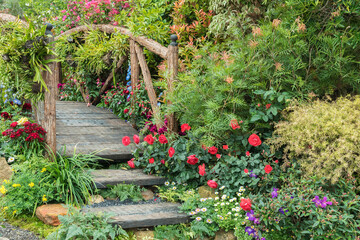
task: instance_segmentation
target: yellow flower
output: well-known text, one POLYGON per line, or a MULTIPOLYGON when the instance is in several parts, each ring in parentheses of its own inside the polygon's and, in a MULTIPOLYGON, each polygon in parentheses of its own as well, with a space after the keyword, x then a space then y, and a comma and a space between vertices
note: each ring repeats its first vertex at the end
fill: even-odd
POLYGON ((48 201, 47 200, 46 195, 43 195, 42 200, 44 202, 48 201))
POLYGON ((2 181, 6 184, 10 182, 11 181, 9 181, 6 179, 5 179, 2 181))
POLYGON ((4 207, 3 209, 5 212, 8 208, 9 207, 4 207))
POLYGON ((22 126, 22 124, 23 126, 25 122, 28 122, 28 118, 24 117, 23 117, 17 121, 18 124, 22 126))
POLYGON ((46 168, 42 168, 41 173, 45 172, 47 169, 46 168))
POLYGON ((32 181, 29 185, 30 188, 34 187, 34 183, 32 181))
POLYGON ((17 211, 18 210, 14 210, 13 213, 13 215, 15 215, 17 211))
POLYGON ((21 187, 21 185, 19 184, 13 184, 12 187, 16 188, 17 187, 21 187))
POLYGON ((6 194, 7 191, 4 185, 3 184, 0 188, 0 193, 2 194, 6 194))

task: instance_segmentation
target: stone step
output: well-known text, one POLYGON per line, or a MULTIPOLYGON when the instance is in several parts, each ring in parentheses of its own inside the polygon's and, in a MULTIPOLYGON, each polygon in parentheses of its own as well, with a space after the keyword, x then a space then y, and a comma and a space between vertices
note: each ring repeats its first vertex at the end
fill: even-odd
POLYGON ((144 173, 140 169, 126 170, 103 169, 101 170, 95 170, 90 173, 94 178, 95 183, 97 188, 106 188, 107 185, 126 184, 131 184, 143 186, 162 185, 166 182, 166 178, 156 176, 152 175, 148 175, 144 173))
POLYGON ((124 229, 131 228, 146 227, 150 227, 160 225, 167 225, 172 224, 187 223, 190 219, 188 215, 184 213, 180 213, 179 209, 181 205, 176 203, 170 203, 164 202, 166 203, 142 204, 138 204, 115 206, 104 207, 94 208, 87 208, 82 210, 85 212, 95 212, 93 213, 106 212, 111 213, 115 216, 112 218, 111 223, 119 225, 124 229))

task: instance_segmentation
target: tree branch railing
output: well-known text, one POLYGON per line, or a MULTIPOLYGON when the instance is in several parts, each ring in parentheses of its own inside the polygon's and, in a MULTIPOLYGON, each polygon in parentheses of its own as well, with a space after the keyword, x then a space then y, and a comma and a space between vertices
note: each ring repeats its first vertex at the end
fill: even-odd
MULTIPOLYGON (((64 36, 79 32, 84 32, 93 30, 97 30, 108 33, 114 33, 118 32, 129 37, 130 47, 131 83, 133 91, 139 83, 140 69, 142 74, 148 94, 153 113, 156 117, 160 111, 157 105, 157 97, 153 87, 151 76, 142 47, 143 47, 167 60, 168 66, 167 89, 167 93, 173 92, 173 84, 177 77, 179 63, 178 56, 177 35, 171 35, 171 43, 168 48, 153 40, 142 36, 136 36, 127 29, 122 27, 103 24, 93 25, 80 26, 69 30, 51 39, 55 41, 64 36)), ((44 107, 44 116, 42 124, 47 132, 46 137, 46 142, 51 150, 56 153, 56 102, 58 98, 57 84, 61 81, 61 64, 58 62, 53 62, 48 64, 52 73, 44 71, 42 75, 48 87, 49 91, 45 92, 44 107)), ((17 22, 24 27, 29 27, 28 23, 12 15, 0 13, 0 22, 17 22)), ((104 86, 100 89, 99 96, 91 102, 95 104, 100 100, 100 96, 109 86, 113 77, 112 72, 105 82, 104 86)), ((169 131, 176 131, 177 127, 175 117, 173 114, 168 117, 168 127, 169 131)), ((117 64, 116 69, 119 69, 126 60, 128 56, 123 56, 117 64)), ((51 33, 52 25, 48 23, 47 30, 47 34, 51 33)), ((48 56, 49 59, 54 59, 54 56, 48 56)), ((168 100, 166 104, 172 104, 168 100)), ((132 107, 135 101, 133 98, 132 107)), ((160 127, 161 123, 156 125, 160 127)), ((90 99, 88 101, 84 100, 89 103, 90 99)))

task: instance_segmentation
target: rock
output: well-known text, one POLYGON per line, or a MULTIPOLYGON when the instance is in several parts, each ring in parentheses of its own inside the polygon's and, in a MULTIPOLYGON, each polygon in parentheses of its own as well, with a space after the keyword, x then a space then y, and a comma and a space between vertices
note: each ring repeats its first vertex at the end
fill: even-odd
POLYGON ((230 231, 226 232, 223 230, 221 230, 216 233, 215 238, 214 240, 235 240, 237 239, 234 234, 234 231, 230 231))
POLYGON ((60 222, 58 218, 59 215, 63 215, 61 216, 67 215, 68 209, 62 204, 46 204, 48 205, 43 205, 37 208, 36 211, 36 216, 42 221, 46 224, 49 225, 56 226, 60 225, 60 222))
POLYGON ((148 189, 142 192, 141 193, 141 194, 143 198, 143 199, 147 201, 153 199, 154 197, 154 193, 150 190, 148 189))
POLYGON ((151 240, 155 239, 154 236, 154 231, 149 231, 151 230, 146 231, 140 230, 136 230, 138 231, 134 231, 134 233, 136 237, 137 240, 151 240))
POLYGON ((11 178, 12 172, 11 168, 6 161, 6 159, 2 157, 0 159, 0 185, 5 179, 8 180, 11 178))
POLYGON ((200 188, 199 186, 198 192, 201 198, 207 198, 211 197, 214 198, 216 197, 215 193, 215 189, 211 188, 208 186, 201 186, 200 188))
POLYGON ((0 237, 0 240, 9 240, 9 239, 4 237, 0 237))
POLYGON ((92 195, 94 196, 90 196, 89 201, 89 205, 100 203, 105 201, 103 197, 100 195, 92 195))

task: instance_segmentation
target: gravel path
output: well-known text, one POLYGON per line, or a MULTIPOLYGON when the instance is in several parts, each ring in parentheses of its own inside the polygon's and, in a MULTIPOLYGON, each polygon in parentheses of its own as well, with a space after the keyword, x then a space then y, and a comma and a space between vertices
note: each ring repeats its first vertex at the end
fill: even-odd
POLYGON ((7 223, 0 223, 0 240, 3 238, 11 240, 40 240, 35 234, 29 231, 18 228, 11 225, 7 223))

